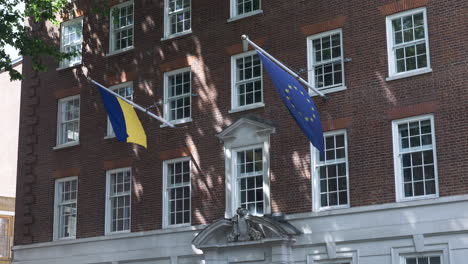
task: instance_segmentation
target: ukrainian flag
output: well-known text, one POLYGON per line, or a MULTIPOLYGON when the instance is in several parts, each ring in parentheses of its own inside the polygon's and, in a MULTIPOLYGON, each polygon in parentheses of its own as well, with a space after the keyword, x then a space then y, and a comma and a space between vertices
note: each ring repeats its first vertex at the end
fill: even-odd
POLYGON ((106 110, 117 139, 122 142, 134 143, 142 146, 147 148, 147 141, 146 134, 133 106, 121 99, 112 94, 104 88, 97 86, 98 87, 106 110))

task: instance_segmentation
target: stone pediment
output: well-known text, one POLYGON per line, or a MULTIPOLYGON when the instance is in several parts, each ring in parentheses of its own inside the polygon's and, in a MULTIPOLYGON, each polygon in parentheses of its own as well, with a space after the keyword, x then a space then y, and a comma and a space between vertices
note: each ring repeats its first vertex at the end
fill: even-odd
POLYGON ((238 214, 231 219, 221 219, 216 221, 208 226, 197 235, 192 242, 194 246, 200 249, 209 248, 215 248, 237 246, 259 244, 266 244, 278 241, 295 241, 295 237, 301 234, 299 230, 285 220, 281 220, 271 216, 263 216, 263 217, 247 215, 244 220, 250 226, 250 230, 246 230, 243 239, 241 238, 242 234, 242 229, 239 223, 242 221, 238 214), (232 235, 237 233, 238 234, 237 238, 232 235))
POLYGON ((269 121, 253 116, 249 116, 247 117, 243 117, 225 129, 216 136, 223 141, 235 140, 235 139, 240 137, 245 138, 250 138, 261 137, 268 134, 275 133, 275 127, 269 121))

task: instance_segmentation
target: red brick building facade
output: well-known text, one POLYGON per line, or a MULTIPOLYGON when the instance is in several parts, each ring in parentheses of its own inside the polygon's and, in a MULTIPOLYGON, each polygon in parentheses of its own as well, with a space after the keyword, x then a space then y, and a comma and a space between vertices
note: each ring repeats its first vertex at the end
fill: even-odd
MULTIPOLYGON (((136 0, 132 2, 115 2, 120 12, 118 22, 91 11, 89 1, 74 1, 76 19, 82 19, 82 59, 64 66, 45 58, 49 71, 42 73, 33 72, 28 57, 24 62, 22 95, 15 235, 16 263, 61 263, 66 257, 69 263, 198 263, 203 259, 208 263, 230 263, 248 261, 259 263, 390 263, 428 263, 459 263, 468 253, 466 245, 452 237, 434 242, 435 236, 453 233, 466 235, 468 215, 459 209, 468 204, 466 152, 468 124, 465 114, 468 110, 467 73, 466 1, 403 0, 399 1, 240 1, 185 1, 180 10, 171 8, 172 1, 136 0), (217 219, 233 216, 239 194, 230 196, 229 191, 241 187, 230 184, 236 162, 227 157, 229 136, 222 138, 223 133, 232 127, 237 138, 250 133, 244 125, 253 131, 268 130, 262 149, 263 179, 262 213, 284 213, 288 221, 302 232, 283 260, 275 260, 275 253, 243 259, 213 258, 191 249, 191 238, 176 242, 181 253, 145 253, 112 258, 109 250, 98 257, 91 252, 72 248, 85 242, 102 243, 139 236, 168 236, 169 241, 180 233, 190 237, 217 219), (326 132, 343 131, 346 172, 342 200, 339 191, 320 187, 320 164, 314 162, 313 149, 280 100, 266 72, 260 75, 261 90, 239 104, 238 67, 249 70, 246 60, 239 62, 237 55, 242 54, 241 34, 247 34, 252 40, 324 91, 328 91, 329 101, 313 96, 326 132), (178 82, 180 68, 190 71, 189 114, 173 129, 138 113, 148 137, 148 149, 120 142, 109 136, 106 114, 97 89, 86 79, 86 75, 109 87, 131 82, 135 102, 170 120, 171 100, 166 87, 178 82), (190 219, 187 226, 172 228, 164 223, 170 218, 165 209, 164 161, 188 157, 190 172, 190 219), (127 232, 113 236, 106 231, 107 177, 119 168, 131 168, 131 207, 127 232), (76 229, 72 240, 55 238, 58 180, 69 178, 76 180, 76 229), (60 102, 79 95, 78 118, 79 129, 66 130, 65 143, 60 140, 60 102), (424 161, 423 193, 419 195, 417 155, 404 149, 404 125, 410 130, 418 122, 418 134, 409 133, 410 151, 430 153, 432 162, 424 161), (349 241, 369 242, 370 238, 382 243, 398 242, 381 248, 413 247, 397 255, 394 250, 375 250, 380 259, 349 241), (58 255, 34 253, 36 248, 61 251, 58 255), (415 155, 411 165, 399 164, 404 155, 415 155), (444 246, 432 248, 434 243, 461 249, 452 255, 444 246), (389 229, 398 223, 401 239, 389 238, 397 235, 389 229), (401 175, 405 169, 412 170, 410 181, 401 175), (65 254, 75 250, 86 256, 82 258, 65 254), (337 224, 331 229, 319 230, 324 223, 337 224), (413 135, 420 135, 419 145, 413 145, 413 135), (331 57, 327 48, 329 35, 332 42, 331 57), (325 72, 333 64, 333 79, 325 72), (339 225, 348 222, 363 223, 357 226, 339 225), (355 228, 363 231, 354 237, 351 233, 355 228), (383 220, 380 230, 372 224, 383 220), (453 219, 461 220, 460 225, 451 225, 453 219), (416 226, 431 222, 420 231, 416 226), (178 21, 180 13, 185 15, 185 20, 178 21), (446 217, 437 218, 439 209, 446 217), (130 40, 121 34, 131 34, 130 40), (171 21, 181 22, 172 27, 171 21)), ((61 32, 56 27, 48 33, 55 46, 64 48, 64 21, 61 32)), ((235 145, 229 155, 239 155, 240 145, 235 145)), ((335 138, 333 150, 337 153, 339 139, 335 138)))

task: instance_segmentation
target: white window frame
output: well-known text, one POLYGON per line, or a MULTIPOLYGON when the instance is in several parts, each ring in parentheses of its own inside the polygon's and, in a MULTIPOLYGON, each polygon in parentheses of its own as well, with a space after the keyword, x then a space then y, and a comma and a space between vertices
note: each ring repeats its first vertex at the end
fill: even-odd
POLYGON ((134 49, 135 39, 134 37, 135 33, 135 8, 134 1, 132 0, 111 7, 110 12, 109 20, 110 25, 109 38, 109 55, 122 52, 129 50, 134 49), (129 6, 129 5, 133 5, 133 22, 131 26, 126 26, 126 29, 132 28, 132 45, 124 48, 118 49, 116 49, 115 44, 115 38, 116 36, 114 26, 113 15, 113 11, 117 8, 121 8, 129 6))
MULTIPOLYGON (((53 148, 56 149, 69 146, 77 145, 79 144, 80 124, 80 116, 81 100, 80 95, 74 95, 76 96, 71 96, 59 99, 58 101, 57 108, 57 130, 56 147, 53 148), (66 102, 76 100, 74 99, 78 99, 80 105, 78 109, 78 137, 76 141, 71 141, 63 143, 62 140, 62 136, 63 136, 61 127, 62 125, 62 117, 61 119, 62 111, 62 105, 66 102)), ((69 119, 68 122, 72 122, 69 119)))
POLYGON ((190 7, 186 8, 181 11, 174 12, 177 13, 175 14, 170 14, 169 0, 164 0, 164 38, 162 39, 169 39, 175 37, 192 33, 192 14, 193 16, 192 9, 192 0, 188 0, 190 1, 190 7), (190 13, 190 29, 185 30, 181 32, 173 33, 171 33, 171 25, 172 27, 171 20, 171 16, 176 15, 179 13, 183 13, 187 11, 187 9, 190 13))
POLYGON ((387 47, 388 67, 388 78, 385 79, 388 81, 403 78, 426 73, 432 72, 430 60, 429 39, 427 16, 426 7, 421 7, 423 8, 418 8, 388 16, 386 18, 387 47), (427 65, 426 67, 403 72, 399 73, 396 72, 396 59, 395 54, 393 50, 394 46, 394 39, 392 21, 397 18, 417 14, 415 13, 423 13, 424 24, 425 38, 427 65))
MULTIPOLYGON (((343 37, 342 28, 324 32, 307 37, 307 42, 308 76, 308 82, 314 87, 315 87, 323 93, 325 94, 330 93, 346 90, 347 88, 345 84, 344 54, 343 41, 343 37), (330 59, 325 62, 321 62, 317 64, 314 63, 315 55, 313 43, 314 40, 322 38, 326 36, 334 35, 339 33, 340 37, 341 59, 330 59), (318 65, 330 64, 330 63, 341 60, 342 83, 338 85, 335 85, 318 88, 315 84, 315 67, 318 65)), ((309 94, 312 96, 318 96, 313 90, 309 88, 309 94)))
POLYGON ((436 256, 440 256, 441 260, 441 264, 450 264, 451 262, 450 252, 449 245, 445 243, 437 244, 428 244, 427 238, 423 240, 422 247, 418 250, 414 247, 391 247, 391 264, 406 264, 405 258, 409 257, 436 256))
MULTIPOLYGON (((173 124, 180 124, 190 122, 192 121, 193 108, 192 107, 192 92, 193 78, 192 74, 191 67, 186 67, 184 68, 183 68, 168 72, 164 73, 164 111, 163 109, 165 121, 166 120, 173 124), (176 96, 177 97, 186 97, 188 96, 190 99, 190 117, 181 118, 181 119, 170 120, 170 102, 168 96, 169 98, 169 77, 178 74, 184 73, 189 71, 190 75, 190 91, 189 95, 176 96)), ((168 125, 162 124, 161 127, 164 127, 168 125)))
MULTIPOLYGON (((80 23, 81 29, 83 28, 83 17, 79 17, 67 21, 62 23, 61 25, 60 32, 60 48, 61 52, 68 52, 65 50, 64 43, 64 28, 71 25, 80 23)), ((82 63, 82 50, 83 34, 83 30, 81 30, 81 34, 80 45, 81 48, 79 58, 80 56, 80 58, 79 62, 77 62, 71 63, 70 60, 66 60, 66 59, 62 60, 60 63, 59 69, 62 69, 79 65, 82 63)), ((74 44, 70 46, 74 46, 78 43, 74 43, 74 44)))
MULTIPOLYGON (((128 99, 131 101, 133 101, 134 90, 133 81, 131 81, 123 83, 109 87, 109 89, 115 92, 117 92, 118 89, 126 87, 131 87, 132 91, 132 95, 128 99)), ((115 138, 115 136, 116 136, 111 123, 108 116, 107 117, 107 129, 105 138, 115 138)))
MULTIPOLYGON (((319 170, 320 166, 328 163, 324 162, 320 163, 319 161, 319 153, 317 149, 310 143, 311 151, 311 159, 312 183, 313 206, 312 210, 316 212, 329 210, 349 208, 350 206, 349 178, 348 148, 347 130, 343 129, 344 130, 338 130, 326 132, 324 134, 324 140, 329 136, 344 135, 344 142, 345 158, 341 161, 344 161, 346 165, 347 196, 347 204, 343 205, 330 206, 324 207, 321 206, 320 187, 320 179, 319 170)), ((330 164, 334 164, 337 162, 333 162, 330 164)))
MULTIPOLYGON (((163 186, 164 190, 163 195, 163 228, 172 228, 186 226, 190 226, 192 221, 192 195, 193 197, 192 188, 192 163, 191 158, 190 156, 184 157, 163 161, 163 186), (169 194, 168 171, 168 165, 175 163, 185 162, 187 161, 189 162, 190 174, 190 184, 188 185, 190 189, 190 222, 181 224, 170 224, 169 216, 169 194)), ((178 187, 184 187, 183 185, 178 187)))
POLYGON ((440 264, 445 264, 444 260, 443 255, 442 253, 433 252, 431 253, 424 253, 414 254, 404 255, 400 255, 400 262, 397 264, 407 264, 406 260, 407 258, 411 258, 426 257, 424 258, 437 257, 437 255, 440 259, 440 264))
POLYGON ((131 232, 132 216, 132 198, 133 172, 131 167, 126 167, 124 168, 120 168, 106 171, 106 191, 105 214, 105 235, 111 235, 116 234, 127 233, 131 232), (113 231, 111 230, 112 224, 112 204, 110 195, 111 193, 111 174, 121 172, 127 172, 128 170, 130 173, 130 188, 129 193, 130 201, 129 224, 129 230, 113 231))
POLYGON ((237 0, 230 0, 230 18, 228 21, 228 22, 233 21, 254 15, 263 13, 262 6, 263 8, 262 0, 258 0, 259 2, 259 9, 248 12, 242 14, 238 14, 237 5, 237 0))
MULTIPOLYGON (((60 240, 75 239, 76 237, 76 233, 75 236, 65 237, 60 237, 60 213, 59 206, 63 204, 63 203, 59 202, 61 201, 61 196, 60 198, 61 193, 59 189, 60 184, 66 182, 71 181, 75 181, 76 179, 76 185, 77 187, 76 192, 77 192, 76 196, 76 200, 73 202, 68 202, 69 204, 74 203, 76 203, 76 210, 78 210, 78 204, 79 186, 78 177, 76 176, 71 176, 73 177, 69 177, 58 179, 55 181, 54 198, 54 216, 53 235, 53 239, 56 240, 60 240)), ((75 231, 77 227, 77 221, 75 221, 75 231)))
POLYGON ((393 146, 394 160, 395 181, 396 191, 396 201, 399 202, 410 201, 415 200, 430 199, 439 197, 438 168, 437 163, 437 153, 435 133, 436 133, 435 129, 434 118, 433 114, 428 114, 426 115, 416 116, 392 121, 393 146), (405 123, 418 121, 429 119, 431 124, 432 147, 430 148, 418 147, 409 152, 419 151, 432 149, 433 153, 435 188, 435 194, 417 196, 409 197, 405 197, 404 192, 403 182, 402 165, 402 156, 400 152, 400 146, 398 125, 405 123))
POLYGON ((257 214, 257 216, 261 216, 271 213, 270 198, 270 188, 269 165, 269 142, 265 142, 263 143, 257 144, 235 148, 231 149, 231 167, 232 177, 231 182, 232 198, 231 203, 232 201, 232 216, 237 214, 236 210, 240 207, 239 184, 239 180, 237 170, 237 153, 241 151, 250 150, 260 148, 262 149, 263 169, 263 204, 264 214, 257 214))
POLYGON ((239 106, 237 99, 237 66, 236 61, 237 59, 254 55, 257 55, 256 51, 251 51, 239 54, 238 54, 231 57, 231 109, 228 113, 232 113, 263 107, 265 106, 264 99, 264 87, 263 68, 263 64, 260 59, 261 73, 260 79, 261 81, 261 90, 262 96, 261 101, 256 103, 239 106))

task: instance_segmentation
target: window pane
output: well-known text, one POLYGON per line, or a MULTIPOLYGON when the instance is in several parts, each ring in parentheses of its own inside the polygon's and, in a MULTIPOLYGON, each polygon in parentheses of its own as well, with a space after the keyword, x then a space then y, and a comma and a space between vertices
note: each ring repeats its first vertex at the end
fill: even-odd
POLYGON ((414 39, 413 36, 413 30, 411 29, 409 30, 404 30, 403 33, 403 38, 404 42, 409 42, 413 40, 414 39))
POLYGON ((423 56, 418 56, 417 59, 417 68, 422 68, 427 67, 427 55, 421 55, 423 56))
POLYGON ((327 137, 325 140, 326 149, 333 149, 335 146, 335 137, 327 137))
POLYGON ((418 13, 420 14, 415 14, 414 17, 414 26, 420 26, 424 24, 423 15, 423 13, 418 13))
POLYGON ((410 15, 411 16, 407 16, 403 17, 403 29, 413 28, 411 27, 413 27, 412 16, 410 15))
POLYGON ((425 257, 421 257, 417 259, 418 264, 429 264, 429 258, 425 257))
POLYGON ((411 182, 412 180, 412 172, 411 168, 405 168, 404 170, 403 168, 403 172, 404 178, 403 176, 404 182, 411 182))
POLYGON ((396 33, 396 31, 401 31, 402 28, 401 23, 401 19, 399 18, 397 19, 392 20, 393 29, 396 33))
POLYGON ((421 142, 423 146, 426 145, 431 145, 432 143, 432 139, 431 135, 423 135, 421 138, 422 142, 421 142))
MULTIPOLYGON (((327 185, 327 181, 325 180, 320 180, 320 192, 323 193, 328 191, 327 185)), ((323 177, 326 177, 326 173, 325 176, 323 177)))
POLYGON ((435 194, 435 181, 431 180, 425 182, 425 188, 426 194, 435 194))
POLYGON ((321 206, 324 207, 328 206, 328 202, 327 195, 325 192, 325 194, 321 194, 321 206))
POLYGON ((434 177, 434 167, 431 165, 427 166, 424 167, 425 178, 428 179, 433 179, 434 177))
POLYGON ((406 71, 405 64, 405 60, 398 60, 397 63, 397 72, 402 72, 406 71))
POLYGON ((329 206, 334 206, 338 205, 338 200, 337 193, 335 192, 331 193, 329 195, 329 206))
POLYGON ((411 58, 407 58, 406 63, 406 67, 408 71, 411 70, 417 69, 416 68, 416 58, 414 57, 409 57, 411 58))
POLYGON ((416 180, 420 181, 418 180, 423 180, 423 168, 421 167, 416 167, 414 168, 413 169, 413 180, 416 180))
POLYGON ((425 36, 424 31, 424 27, 420 26, 422 27, 418 27, 414 29, 415 38, 416 40, 419 39, 423 39, 425 36))
POLYGON ((339 192, 339 204, 347 204, 347 192, 339 192))
POLYGON ((413 188, 411 183, 405 183, 404 186, 405 197, 408 197, 413 196, 413 188))

